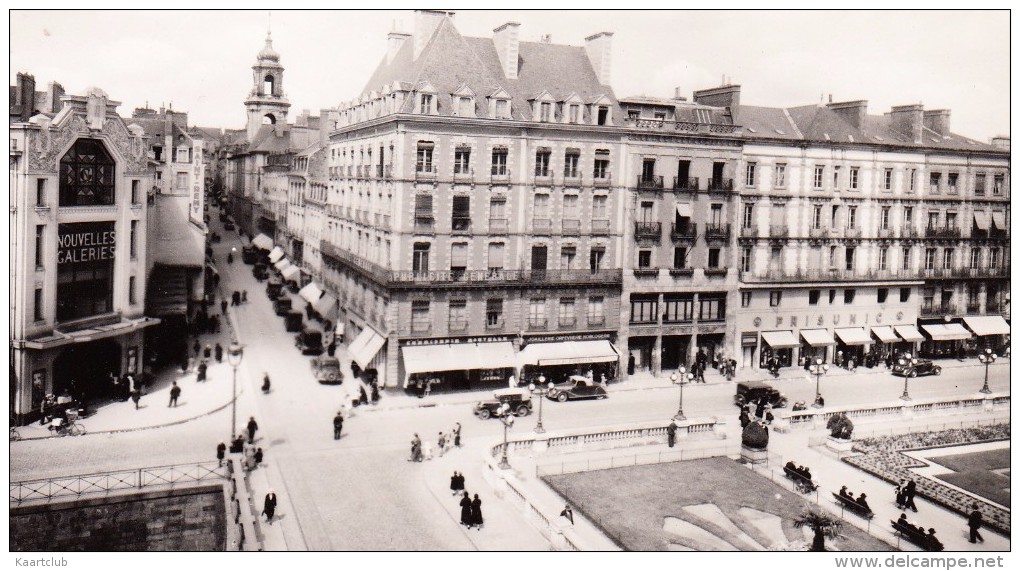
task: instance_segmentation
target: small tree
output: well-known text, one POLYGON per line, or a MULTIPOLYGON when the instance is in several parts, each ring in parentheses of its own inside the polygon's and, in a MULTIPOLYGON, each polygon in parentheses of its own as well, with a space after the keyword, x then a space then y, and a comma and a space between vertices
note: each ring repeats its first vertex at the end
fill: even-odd
POLYGON ((812 510, 808 510, 801 514, 793 523, 796 528, 808 527, 812 530, 814 534, 811 547, 811 551, 826 551, 825 544, 826 538, 833 540, 844 537, 839 533, 844 522, 832 516, 812 510))
POLYGON ((852 422, 845 413, 840 412, 835 414, 829 418, 826 427, 830 432, 831 436, 834 438, 849 440, 851 438, 854 427, 852 422))
POLYGON ((768 428, 764 423, 756 421, 750 423, 743 429, 742 436, 742 441, 743 445, 749 448, 760 449, 766 449, 768 444, 769 438, 768 428))

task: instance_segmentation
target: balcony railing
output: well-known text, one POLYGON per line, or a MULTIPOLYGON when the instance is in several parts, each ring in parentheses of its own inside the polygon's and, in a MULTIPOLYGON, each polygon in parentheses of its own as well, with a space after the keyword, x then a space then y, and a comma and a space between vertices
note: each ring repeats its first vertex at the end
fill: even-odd
POLYGON ((609 269, 592 271, 588 269, 564 270, 545 270, 501 269, 499 270, 440 270, 424 272, 406 271, 389 271, 387 277, 391 285, 405 284, 410 286, 456 284, 503 285, 557 284, 576 284, 617 285, 622 283, 622 269, 609 269))
POLYGON ((419 322, 411 321, 410 332, 413 334, 427 334, 431 332, 431 323, 425 322, 419 322))
POLYGON ((504 184, 509 183, 511 175, 511 169, 493 166, 491 170, 490 179, 490 184, 504 184))
POLYGON ((722 179, 708 179, 708 185, 707 189, 710 191, 734 191, 734 184, 733 179, 720 178, 722 179))
POLYGON ((536 184, 541 184, 548 185, 552 183, 552 173, 551 169, 547 168, 540 169, 536 168, 534 175, 536 184))
POLYGON ((468 217, 454 217, 451 221, 451 231, 458 233, 467 233, 471 231, 471 219, 468 217))
POLYGON ((728 268, 723 268, 718 267, 714 268, 705 268, 704 273, 706 277, 725 277, 728 273, 728 268))
POLYGON ((671 229, 671 238, 675 240, 691 240, 696 238, 697 234, 697 224, 691 223, 680 225, 674 222, 671 229))
POLYGON ((637 181, 637 189, 663 189, 664 187, 663 176, 649 175, 639 175, 637 181))
POLYGON ((699 190, 699 179, 696 177, 673 177, 673 190, 690 191, 695 191, 699 190))
POLYGON ((961 232, 959 227, 934 226, 930 226, 925 228, 925 236, 929 238, 958 239, 961 237, 961 232))
POLYGON ((607 219, 593 219, 591 222, 591 226, 592 228, 591 233, 594 235, 608 235, 610 232, 610 221, 607 219))
POLYGON ((818 228, 811 227, 808 231, 810 239, 823 239, 831 237, 831 232, 829 228, 822 227, 818 228))
POLYGON ((769 225, 769 237, 774 238, 784 238, 789 237, 789 227, 785 225, 769 225))
POLYGON ((448 330, 452 332, 457 332, 464 331, 468 329, 468 324, 467 320, 451 320, 448 324, 448 330))
POLYGON ((662 222, 635 222, 635 237, 640 239, 643 238, 657 239, 661 237, 662 229, 662 222))
POLYGON ((580 219, 562 219, 562 235, 571 235, 575 236, 580 234, 580 219))
POLYGON ((747 283, 788 282, 821 282, 844 281, 893 281, 920 280, 924 278, 917 270, 885 270, 873 269, 869 270, 861 269, 856 270, 834 269, 800 269, 790 272, 779 269, 767 269, 763 271, 745 272, 740 272, 740 280, 747 283))
POLYGON ((533 231, 536 234, 542 234, 546 235, 551 234, 551 219, 541 219, 535 218, 532 223, 533 231))
POLYGON ((657 277, 659 273, 659 269, 652 267, 641 267, 633 269, 633 275, 636 277, 657 277))
POLYGON ((920 311, 920 315, 925 317, 938 316, 956 315, 957 309, 954 304, 922 304, 920 311))
POLYGON ((548 322, 547 318, 529 318, 527 321, 528 328, 531 330, 543 330, 547 328, 548 322))
POLYGON ((429 218, 415 218, 414 225, 414 233, 423 234, 435 234, 435 224, 433 219, 429 218))
POLYGON ((601 326, 605 324, 606 320, 604 315, 587 315, 587 322, 589 326, 601 326))
POLYGON ((488 320, 486 322, 486 329, 491 331, 496 330, 501 330, 504 326, 504 322, 502 319, 498 319, 494 321, 488 320))
POLYGON ((593 177, 593 186, 600 188, 607 187, 611 186, 612 176, 610 171, 606 171, 603 173, 596 173, 593 177))
POLYGON ((572 317, 559 317, 558 324, 560 328, 574 327, 577 322, 576 318, 572 317))
POLYGON ((453 179, 455 183, 468 183, 473 182, 474 177, 474 173, 473 169, 461 169, 459 170, 455 168, 453 175, 453 179))
POLYGON ((498 234, 504 234, 508 233, 508 219, 489 219, 489 233, 498 234))
POLYGON ((859 227, 848 227, 843 229, 843 234, 844 238, 849 239, 858 239, 862 237, 862 229, 859 227))
POLYGON ((706 240, 728 240, 731 234, 730 228, 730 224, 722 224, 712 225, 710 224, 705 226, 705 236, 706 240))
POLYGON ((919 238, 921 235, 920 231, 912 225, 907 225, 899 228, 899 238, 903 239, 908 238, 919 238))
POLYGON ((415 181, 435 181, 437 178, 437 172, 434 167, 430 166, 424 166, 417 169, 415 173, 415 181))
POLYGON ((669 272, 672 277, 682 277, 687 278, 693 276, 694 270, 693 268, 686 267, 684 268, 670 268, 669 272))
POLYGON ((877 231, 878 238, 883 239, 888 239, 893 237, 893 232, 892 228, 879 228, 877 231))

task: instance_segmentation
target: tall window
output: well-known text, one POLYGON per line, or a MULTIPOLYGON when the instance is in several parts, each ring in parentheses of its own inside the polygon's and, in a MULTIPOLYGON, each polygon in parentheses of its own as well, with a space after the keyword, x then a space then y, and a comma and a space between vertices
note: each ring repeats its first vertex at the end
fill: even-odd
POLYGON ((893 176, 893 169, 887 167, 884 171, 884 190, 892 190, 893 176))
POLYGON ((719 227, 722 225, 722 218, 723 204, 710 204, 710 223, 712 226, 719 227))
POLYGON ((413 247, 413 270, 415 274, 427 274, 429 271, 429 259, 430 243, 415 243, 413 247))
POLYGON ((609 150, 599 149, 595 151, 594 170, 593 175, 595 180, 603 180, 609 178, 610 175, 609 170, 610 165, 609 150))
POLYGON ((420 99, 420 104, 419 113, 424 114, 430 114, 432 109, 433 96, 430 94, 426 94, 422 93, 420 99))
POLYGON ((138 221, 133 219, 130 223, 130 231, 129 250, 131 259, 135 259, 137 256, 137 229, 138 221))
POLYGON ((560 269, 569 270, 576 269, 576 246, 570 245, 561 246, 560 269))
POLYGON ((603 262, 605 255, 605 248, 602 246, 593 246, 590 251, 590 271, 595 272, 601 270, 603 266, 603 262))
POLYGON ((448 308, 448 326, 450 330, 461 330, 466 329, 468 324, 467 319, 467 304, 466 300, 450 300, 448 308))
POLYGON ((663 321, 669 323, 676 323, 689 322, 693 320, 694 312, 693 296, 687 295, 675 296, 677 295, 666 295, 663 300, 664 308, 663 317, 663 321))
POLYGON ((708 254, 708 269, 719 269, 720 265, 721 253, 721 248, 710 248, 708 254))
POLYGON ((533 219, 550 219, 549 204, 549 194, 535 194, 533 200, 533 219))
POLYGON ((859 167, 850 167, 850 189, 855 190, 859 189, 859 167))
POLYGON ((506 199, 503 197, 494 197, 490 199, 489 217, 490 221, 490 225, 492 225, 494 221, 500 221, 496 224, 505 224, 506 220, 506 199))
POLYGON ((506 119, 510 119, 510 104, 509 100, 503 99, 496 99, 495 102, 495 118, 506 119))
POLYGON ((131 180, 131 204, 140 204, 140 191, 139 193, 140 185, 140 180, 131 180))
POLYGON ((486 302, 486 325, 489 327, 497 327, 503 324, 503 300, 498 298, 493 299, 488 299, 486 302))
POLYGON ((593 198, 593 203, 592 218, 595 220, 604 220, 608 219, 607 202, 607 196, 603 195, 595 195, 593 198))
POLYGON ((949 229, 957 229, 957 222, 958 216, 956 212, 947 212, 946 215, 945 227, 949 229))
POLYGON ((651 250, 638 250, 638 268, 643 269, 647 269, 651 267, 651 250))
POLYGON ((137 303, 136 296, 136 276, 130 276, 128 286, 129 304, 133 305, 137 303))
POLYGON ((540 121, 544 122, 548 122, 552 120, 552 106, 551 102, 540 102, 540 121))
POLYGON ((46 179, 40 178, 36 180, 36 206, 42 207, 47 206, 46 188, 47 184, 46 179))
POLYGON ((529 325, 539 327, 544 327, 546 324, 545 310, 546 304, 546 300, 543 298, 534 298, 529 300, 529 312, 528 316, 529 320, 529 325))
POLYGON ((852 229, 857 227, 857 217, 856 219, 857 207, 855 206, 848 206, 847 217, 847 227, 852 229))
POLYGON ((909 191, 913 192, 916 188, 917 173, 917 169, 910 169, 909 174, 909 191))
POLYGON ((470 196, 455 195, 453 198, 451 227, 453 231, 465 231, 469 229, 471 224, 470 201, 470 196))
POLYGON ((928 217, 927 228, 931 229, 939 227, 939 223, 940 213, 936 211, 937 212, 929 212, 928 217))
POLYGON ((970 258, 970 268, 976 269, 980 267, 981 255, 981 248, 972 248, 970 258))
POLYGON ((468 244, 464 243, 451 243, 450 266, 451 273, 455 276, 463 275, 466 270, 468 263, 468 244))
POLYGON ((683 246, 676 246, 674 249, 673 269, 685 269, 687 265, 688 248, 683 246))
POLYGON ((1004 175, 1000 174, 995 174, 993 181, 993 195, 1001 195, 1003 191, 1004 185, 1004 175))
POLYGON ((913 226, 913 207, 909 206, 905 206, 903 210, 903 226, 909 228, 913 226))
POLYGON ((927 248, 925 251, 925 270, 931 270, 935 269, 936 249, 934 248, 927 248))
POLYGON ((560 298, 558 321, 560 326, 572 326, 576 323, 575 304, 575 300, 572 296, 567 298, 560 298))
POLYGON ((596 325, 604 323, 605 319, 604 308, 604 296, 593 296, 589 297, 587 309, 587 317, 589 324, 596 325))
POLYGON ((45 225, 36 225, 35 242, 35 268, 44 268, 44 245, 45 225))
POLYGON ((84 222, 58 224, 57 253, 57 320, 63 322, 112 312, 115 245, 114 222, 84 222))
POLYGON ((880 225, 880 229, 885 230, 889 229, 891 206, 882 206, 881 209, 880 225))
POLYGON ((488 246, 487 261, 488 269, 490 273, 501 271, 504 267, 504 260, 505 244, 500 242, 495 243, 490 243, 488 246))
POLYGON ((417 151, 416 172, 433 172, 433 159, 434 143, 425 141, 419 141, 417 145, 417 151))
POLYGON ((940 185, 941 177, 941 173, 935 172, 930 173, 929 188, 930 193, 938 193, 940 185))
POLYGON ((998 268, 1000 260, 1000 248, 994 247, 989 249, 989 268, 998 268))
POLYGON ((102 142, 92 139, 78 139, 60 161, 59 205, 64 207, 100 205, 111 205, 115 203, 115 163, 106 150, 102 142))
POLYGON ((979 195, 984 195, 986 191, 986 173, 978 173, 975 176, 974 194, 979 195))
POLYGON ((704 321, 718 321, 725 319, 725 297, 716 298, 703 296, 699 300, 699 320, 704 321))
POLYGON ((748 187, 754 187, 756 183, 756 162, 748 162, 746 168, 746 174, 745 185, 748 187))
POLYGON ((947 173, 947 189, 948 193, 953 194, 957 194, 957 186, 959 175, 958 173, 947 173))
POLYGON ((777 163, 775 167, 775 184, 774 182, 776 188, 784 188, 786 185, 786 164, 781 163, 777 163))
POLYGON ((889 289, 887 288, 878 288, 877 293, 877 299, 878 303, 885 303, 888 297, 889 289))
POLYGON ((550 176, 550 171, 549 167, 550 163, 551 151, 547 148, 543 148, 536 151, 535 172, 535 177, 546 177, 550 176))
POLYGON ((743 228, 751 228, 753 225, 753 204, 747 203, 749 204, 744 204, 742 223, 743 228))
POLYGON ((575 124, 580 122, 580 106, 576 104, 573 104, 568 106, 568 121, 575 124))
POLYGON ((658 318, 658 296, 646 297, 631 295, 631 310, 630 323, 655 323, 658 318))
POLYGON ((819 303, 820 295, 820 290, 809 290, 809 305, 816 305, 819 303))
POLYGON ((430 304, 428 300, 413 300, 411 310, 411 332, 427 332, 431 330, 430 315, 430 304))
POLYGON ((750 247, 743 247, 741 251, 740 260, 740 272, 751 272, 752 248, 750 247))
POLYGON ((493 148, 492 152, 491 173, 493 175, 508 175, 507 165, 508 153, 508 148, 504 146, 498 146, 493 148))
POLYGON ((878 266, 878 270, 884 270, 888 269, 888 247, 883 247, 879 249, 878 266))
POLYGON ((911 262, 911 247, 907 246, 902 248, 901 258, 903 270, 909 270, 911 262))
POLYGON ((34 290, 33 315, 34 321, 38 322, 44 320, 43 308, 44 301, 42 288, 37 288, 34 290))
POLYGON ((568 178, 576 178, 580 176, 578 168, 580 153, 579 149, 567 149, 564 158, 564 176, 568 178))
POLYGON ((949 270, 953 268, 954 256, 954 248, 946 248, 943 252, 943 269, 949 270))
POLYGON ((741 307, 746 308, 750 306, 752 301, 752 293, 754 292, 748 291, 742 291, 741 294, 741 307))
POLYGON ((565 194, 563 197, 563 212, 562 217, 564 221, 570 220, 573 221, 579 220, 579 196, 575 194, 565 194))
POLYGON ((455 151, 454 174, 470 174, 470 164, 471 148, 467 146, 458 146, 455 151))
POLYGON ((814 167, 814 176, 813 185, 815 189, 821 189, 823 186, 824 166, 818 165, 814 167))
POLYGON ((822 227, 823 205, 814 205, 812 215, 812 228, 817 229, 821 229, 822 227))

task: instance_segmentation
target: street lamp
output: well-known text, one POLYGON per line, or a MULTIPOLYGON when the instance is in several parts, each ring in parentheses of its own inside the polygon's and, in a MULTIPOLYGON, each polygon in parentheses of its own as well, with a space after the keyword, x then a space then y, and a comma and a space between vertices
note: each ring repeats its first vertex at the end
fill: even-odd
POLYGON ((810 373, 816 375, 816 397, 812 406, 816 408, 822 408, 824 402, 820 393, 820 377, 828 371, 830 367, 826 364, 823 364, 822 359, 816 357, 815 362, 811 365, 810 373))
POLYGON ((908 384, 910 376, 910 368, 906 366, 909 365, 917 366, 918 361, 915 357, 914 359, 910 353, 906 353, 898 359, 898 364, 903 367, 904 379, 904 391, 900 398, 902 400, 907 401, 911 400, 908 390, 908 384))
POLYGON ((227 357, 228 363, 233 367, 232 388, 232 399, 231 403, 232 411, 232 415, 230 439, 233 440, 237 434, 236 425, 237 371, 240 364, 243 358, 243 347, 237 341, 233 341, 227 349, 227 357))
POLYGON ((678 410, 677 414, 674 416, 674 420, 679 421, 684 421, 686 418, 683 412, 683 388, 686 383, 693 381, 694 377, 693 373, 688 373, 686 368, 682 366, 678 368, 677 372, 671 374, 670 379, 672 383, 678 385, 680 388, 680 394, 678 410))
POLYGON ((555 385, 553 382, 545 383, 546 379, 543 374, 538 377, 538 387, 533 383, 528 384, 528 388, 530 392, 539 396, 539 410, 538 421, 534 431, 536 433, 544 433, 545 431, 542 420, 542 405, 545 396, 549 394, 554 389, 555 385))
POLYGON ((504 439, 502 453, 502 457, 498 467, 503 470, 508 469, 511 467, 508 461, 507 453, 508 451, 508 429, 512 427, 515 419, 510 412, 511 408, 508 403, 504 403, 496 410, 500 413, 498 417, 503 424, 504 428, 504 439))
POLYGON ((985 365, 985 373, 983 386, 980 390, 981 393, 990 394, 991 392, 988 382, 988 378, 989 366, 997 360, 998 356, 994 353, 993 353, 991 348, 986 348, 984 352, 978 356, 980 362, 985 365))

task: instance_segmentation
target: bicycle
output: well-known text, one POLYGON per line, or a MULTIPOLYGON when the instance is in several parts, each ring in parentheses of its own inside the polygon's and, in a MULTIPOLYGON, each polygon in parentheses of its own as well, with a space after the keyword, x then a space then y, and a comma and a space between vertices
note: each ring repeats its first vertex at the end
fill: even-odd
POLYGON ((66 419, 55 419, 48 428, 54 436, 78 436, 86 433, 84 425, 78 421, 78 411, 70 410, 67 412, 66 419))

